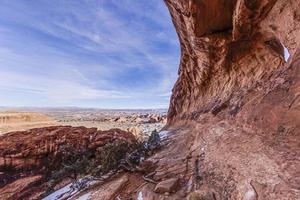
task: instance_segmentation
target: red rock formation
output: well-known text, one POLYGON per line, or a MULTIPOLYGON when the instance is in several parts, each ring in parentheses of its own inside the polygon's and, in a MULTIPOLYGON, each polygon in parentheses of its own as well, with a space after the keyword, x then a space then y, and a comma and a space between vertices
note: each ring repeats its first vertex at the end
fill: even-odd
POLYGON ((134 146, 137 142, 134 136, 130 133, 117 129, 113 129, 106 131, 99 131, 95 128, 76 127, 66 126, 55 126, 51 127, 32 129, 28 131, 13 132, 0 136, 0 199, 12 199, 29 197, 33 198, 36 192, 40 195, 46 191, 47 187, 45 183, 53 172, 57 171, 64 167, 64 163, 77 155, 78 159, 82 155, 95 152, 100 147, 118 141, 123 141, 129 144, 128 146, 134 146))
POLYGON ((266 91, 274 78, 276 73, 285 68, 283 50, 285 45, 293 58, 299 44, 299 8, 298 1, 288 2, 279 0, 249 1, 243 0, 233 1, 216 0, 202 1, 192 0, 188 1, 183 0, 167 1, 181 44, 181 61, 179 71, 179 78, 174 87, 169 112, 169 124, 182 120, 195 120, 200 114, 211 112, 215 115, 225 108, 230 115, 236 115, 246 101, 245 96, 250 91, 257 90, 264 86, 266 91))
MULTIPOLYGON (((171 14, 181 45, 181 61, 179 71, 179 78, 173 90, 168 116, 168 123, 170 127, 175 127, 179 124, 185 124, 190 126, 186 141, 190 141, 191 146, 186 150, 190 156, 189 162, 196 162, 187 166, 194 168, 197 172, 186 171, 185 180, 190 176, 199 174, 204 179, 201 183, 196 180, 189 179, 191 185, 188 191, 208 189, 215 194, 215 199, 300 199, 299 187, 300 183, 299 177, 300 134, 300 1, 270 0, 234 0, 230 1, 222 0, 188 0, 165 0, 171 14), (284 51, 288 51, 290 55, 289 59, 285 60, 284 51)), ((175 146, 173 151, 178 151, 175 146)), ((181 142, 176 140, 179 146, 181 142)))
POLYGON ((42 165, 43 168, 46 164, 50 167, 56 167, 53 162, 57 162, 56 157, 58 155, 64 156, 62 150, 68 150, 61 148, 67 145, 71 145, 73 149, 80 153, 84 153, 88 151, 92 151, 99 147, 116 140, 123 140, 132 143, 136 142, 135 137, 130 133, 117 129, 113 129, 106 131, 99 131, 95 128, 76 127, 66 126, 55 126, 51 127, 32 129, 28 131, 8 133, 0 137, 0 154, 1 158, 0 162, 0 166, 5 165, 9 165, 18 168, 25 167, 30 167, 31 164, 35 166, 42 165))

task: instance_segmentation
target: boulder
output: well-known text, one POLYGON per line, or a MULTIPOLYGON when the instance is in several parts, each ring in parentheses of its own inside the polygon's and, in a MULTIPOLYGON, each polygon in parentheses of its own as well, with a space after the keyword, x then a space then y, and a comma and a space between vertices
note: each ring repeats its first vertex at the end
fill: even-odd
POLYGON ((161 117, 158 115, 156 114, 152 114, 148 116, 149 120, 148 118, 148 123, 156 123, 160 122, 161 117))
POLYGON ((131 127, 127 129, 127 131, 132 133, 136 138, 137 140, 142 141, 144 137, 143 133, 138 127, 134 126, 135 127, 131 127))
POLYGON ((177 178, 173 178, 169 179, 159 182, 156 186, 154 190, 157 193, 170 193, 175 192, 177 188, 179 183, 179 179, 177 178))
POLYGON ((114 120, 116 122, 123 123, 124 123, 128 120, 124 117, 119 117, 114 120))
POLYGON ((141 117, 138 117, 134 118, 133 122, 137 123, 144 122, 144 119, 140 118, 141 117))

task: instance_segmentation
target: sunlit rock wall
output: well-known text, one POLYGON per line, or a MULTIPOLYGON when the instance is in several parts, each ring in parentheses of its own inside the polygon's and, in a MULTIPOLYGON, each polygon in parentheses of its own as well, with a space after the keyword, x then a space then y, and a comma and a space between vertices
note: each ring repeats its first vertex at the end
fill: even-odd
MULTIPOLYGON (((171 14, 173 22, 178 34, 181 46, 181 60, 179 68, 179 77, 173 89, 168 116, 168 125, 180 122, 196 121, 202 113, 211 113, 219 116, 244 118, 243 120, 254 119, 253 113, 258 116, 265 110, 257 111, 257 106, 244 106, 255 101, 257 105, 262 105, 261 99, 275 89, 288 82, 288 89, 293 86, 296 90, 288 90, 289 94, 281 94, 283 104, 289 104, 293 101, 300 102, 296 97, 300 89, 296 85, 296 71, 300 67, 289 64, 297 59, 296 53, 300 43, 300 1, 271 0, 175 0, 165 0, 171 14), (295 72, 284 75, 288 68, 295 72)), ((270 105, 279 100, 275 94, 276 98, 270 98, 266 104, 270 105)), ((282 106, 278 112, 292 109, 282 106)))

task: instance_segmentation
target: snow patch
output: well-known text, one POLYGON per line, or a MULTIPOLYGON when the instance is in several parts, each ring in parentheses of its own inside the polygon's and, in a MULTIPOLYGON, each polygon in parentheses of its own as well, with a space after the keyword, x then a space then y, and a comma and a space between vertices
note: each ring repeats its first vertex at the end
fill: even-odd
POLYGON ((244 198, 244 200, 251 200, 256 199, 256 195, 257 196, 255 191, 252 189, 250 190, 249 190, 245 193, 244 198))
POLYGON ((288 62, 288 60, 290 56, 290 54, 287 48, 283 45, 284 49, 284 56, 285 62, 288 62))
POLYGON ((119 195, 118 197, 117 195, 116 200, 122 200, 119 195))
POLYGON ((137 200, 143 200, 143 196, 141 190, 138 194, 137 200))
POLYGON ((169 131, 160 131, 159 134, 160 138, 162 139, 166 138, 169 134, 169 131))
MULTIPOLYGON (((90 177, 84 177, 74 182, 69 184, 62 188, 52 193, 43 199, 44 200, 56 200, 65 199, 73 196, 77 194, 83 189, 88 188, 93 185, 99 182, 90 177)), ((88 196, 83 195, 81 200, 88 200, 88 196)))
POLYGON ((56 191, 44 198, 42 199, 45 200, 56 200, 58 199, 65 194, 71 190, 71 186, 72 184, 73 183, 69 184, 62 188, 56 191))

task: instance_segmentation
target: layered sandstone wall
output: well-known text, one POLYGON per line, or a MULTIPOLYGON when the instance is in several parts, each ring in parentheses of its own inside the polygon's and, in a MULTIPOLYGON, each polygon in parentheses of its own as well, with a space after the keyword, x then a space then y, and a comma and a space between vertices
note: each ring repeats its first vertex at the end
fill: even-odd
MULTIPOLYGON (((300 42, 300 1, 272 0, 255 1, 243 0, 188 0, 165 0, 171 14, 181 45, 181 60, 179 68, 179 77, 174 87, 168 115, 170 125, 180 121, 195 121, 202 113, 212 113, 216 115, 222 111, 226 111, 226 116, 235 116, 242 110, 244 105, 249 101, 248 95, 250 91, 261 92, 260 96, 267 94, 279 84, 288 81, 281 74, 289 68, 287 62, 296 59, 296 55, 300 42), (285 62, 284 50, 289 52, 290 56, 289 60, 285 62)), ((297 92, 293 91, 294 98, 297 92)))
POLYGON ((195 195, 204 199, 240 199, 249 200, 272 199, 300 199, 299 183, 300 127, 300 0, 165 0, 168 7, 178 34, 181 46, 181 60, 179 68, 179 77, 173 89, 168 116, 168 123, 170 130, 174 130, 173 144, 164 153, 169 156, 170 152, 176 152, 176 159, 165 156, 167 161, 161 161, 158 169, 161 179, 177 176, 183 179, 182 190, 173 195, 184 197, 195 195), (173 160, 177 170, 168 171, 166 165, 173 160), (176 164, 178 157, 186 162, 185 166, 176 164))

